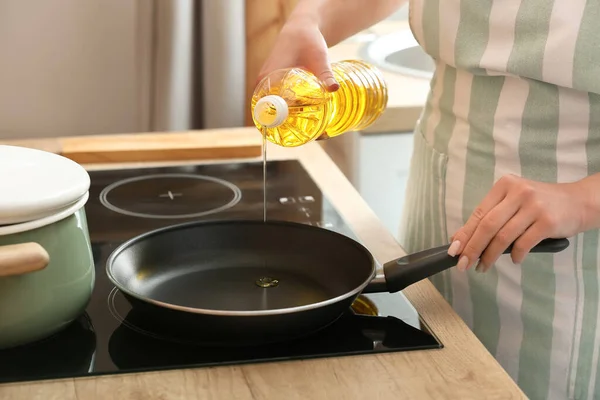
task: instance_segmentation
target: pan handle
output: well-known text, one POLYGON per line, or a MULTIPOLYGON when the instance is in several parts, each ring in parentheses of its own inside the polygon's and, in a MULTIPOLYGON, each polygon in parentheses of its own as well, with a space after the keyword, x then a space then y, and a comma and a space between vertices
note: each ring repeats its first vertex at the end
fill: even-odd
MULTIPOLYGON (((392 293, 400 291, 409 286, 417 282, 450 268, 455 266, 458 262, 458 257, 453 257, 447 254, 450 244, 411 254, 389 262, 383 266, 384 277, 382 276, 375 277, 364 292, 380 292, 387 291, 392 293)), ((562 251, 570 245, 569 240, 564 238, 558 239, 549 239, 543 240, 530 251, 532 253, 557 253, 562 251)), ((504 252, 505 255, 511 252, 513 245, 511 244, 504 252)))

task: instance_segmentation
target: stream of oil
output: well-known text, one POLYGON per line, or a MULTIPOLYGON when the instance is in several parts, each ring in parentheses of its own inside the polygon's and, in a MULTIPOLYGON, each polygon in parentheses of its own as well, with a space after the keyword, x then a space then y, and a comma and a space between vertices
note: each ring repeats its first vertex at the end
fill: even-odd
POLYGON ((264 127, 262 132, 263 138, 262 152, 263 162, 263 219, 266 223, 267 213, 267 186, 266 182, 267 174, 267 129, 268 128, 264 127))
MULTIPOLYGON (((263 167, 263 220, 266 224, 267 212, 267 187, 266 183, 267 173, 267 128, 263 127, 262 131, 263 139, 262 147, 263 167)), ((278 280, 267 276, 264 276, 255 281, 256 285, 263 288, 268 288, 273 287, 278 285, 278 280)), ((267 309, 268 301, 268 294, 265 290, 262 297, 263 309, 267 309)), ((266 258, 263 262, 263 267, 266 274, 267 268, 267 263, 266 258)))

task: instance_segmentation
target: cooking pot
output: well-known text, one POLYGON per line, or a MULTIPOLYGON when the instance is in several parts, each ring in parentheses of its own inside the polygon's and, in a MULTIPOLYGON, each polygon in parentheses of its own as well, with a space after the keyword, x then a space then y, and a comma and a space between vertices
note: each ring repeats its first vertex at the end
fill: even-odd
POLYGON ((95 280, 94 263, 84 207, 89 195, 90 178, 86 170, 78 164, 64 157, 44 151, 15 146, 0 145, 0 350, 41 340, 63 329, 83 313, 90 299, 95 280))

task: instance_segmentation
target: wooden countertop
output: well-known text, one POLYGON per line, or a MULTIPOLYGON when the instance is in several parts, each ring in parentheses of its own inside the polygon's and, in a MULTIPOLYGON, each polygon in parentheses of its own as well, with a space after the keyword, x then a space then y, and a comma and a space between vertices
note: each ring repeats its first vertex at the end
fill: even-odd
MULTIPOLYGON (((268 363, 115 375, 0 385, 0 398, 6 400, 157 399, 165 400, 178 399, 346 399, 456 399, 527 398, 428 281, 422 281, 404 290, 405 295, 444 345, 444 349, 268 363)), ((268 159, 298 159, 356 234, 380 264, 406 254, 317 142, 303 147, 290 149, 269 145, 267 149, 268 159)), ((151 163, 141 161, 146 151, 153 155, 156 151, 145 144, 146 134, 126 135, 130 154, 135 154, 134 162, 125 164, 120 156, 116 162, 85 164, 88 170, 146 165, 186 164, 201 162, 222 162, 228 152, 222 149, 217 153, 218 159, 208 160, 202 152, 202 161, 192 159, 184 150, 185 160, 156 159, 151 163)), ((254 128, 188 132, 177 137, 177 141, 184 137, 203 148, 214 147, 214 136, 228 138, 226 147, 235 149, 237 145, 260 147, 261 137, 254 128)), ((86 147, 86 153, 92 160, 94 145, 103 151, 107 148, 106 142, 114 143, 115 136, 85 142, 85 138, 78 138, 86 147)), ((169 146, 173 134, 153 134, 155 139, 169 146)), ((231 161, 259 157, 255 155, 241 157, 232 149, 231 161)), ((43 147, 49 144, 28 142, 29 147, 43 147)))

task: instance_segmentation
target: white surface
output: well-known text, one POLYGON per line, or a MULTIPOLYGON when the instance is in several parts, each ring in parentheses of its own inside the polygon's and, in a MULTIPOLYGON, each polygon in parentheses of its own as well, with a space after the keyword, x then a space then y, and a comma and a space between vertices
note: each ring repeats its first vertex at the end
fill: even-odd
POLYGON ((433 75, 434 62, 421 48, 410 30, 403 30, 381 36, 364 46, 361 50, 361 58, 379 68, 391 72, 403 75, 431 79, 433 75))
POLYGON ((408 176, 413 148, 413 136, 412 132, 399 133, 389 133, 378 135, 359 135, 359 141, 355 171, 357 175, 355 185, 362 196, 388 230, 397 238, 404 205, 408 176))
POLYGON ((39 150, 12 146, 0 145, 0 225, 13 224, 45 217, 71 205, 78 200, 89 190, 90 180, 88 173, 83 167, 69 159, 55 154, 39 150))

